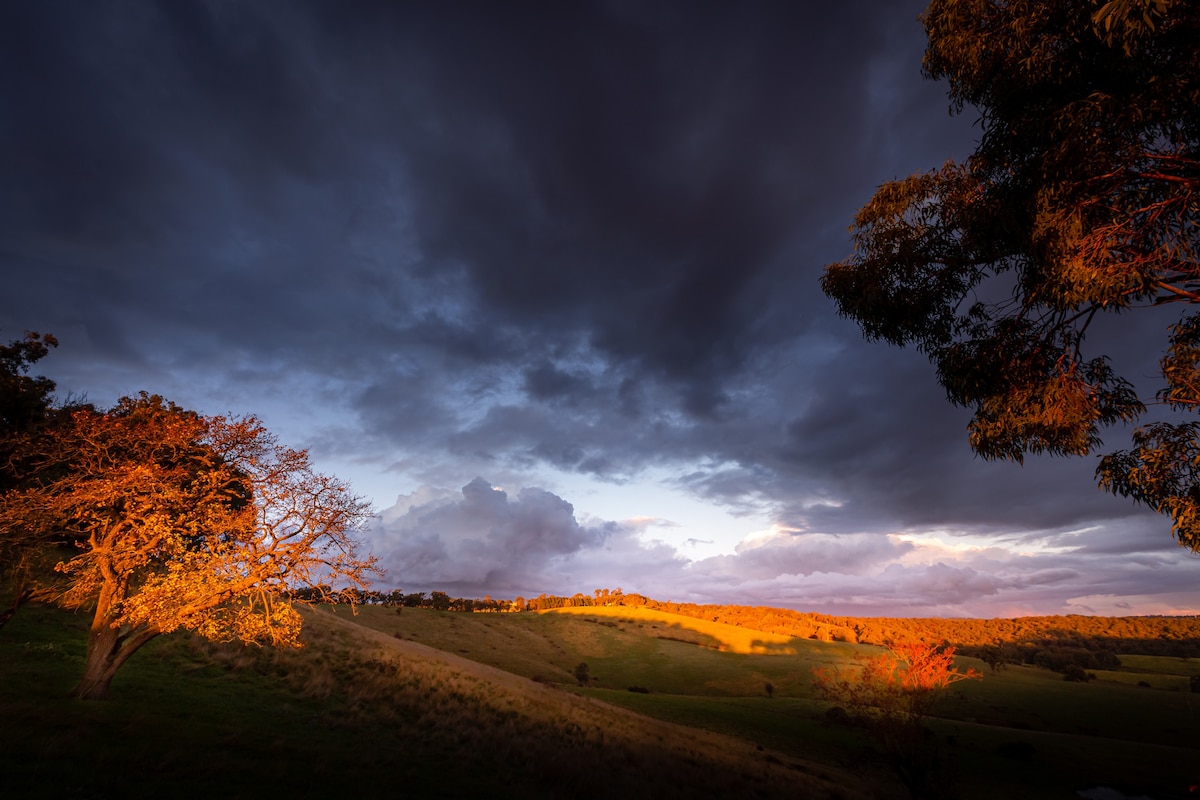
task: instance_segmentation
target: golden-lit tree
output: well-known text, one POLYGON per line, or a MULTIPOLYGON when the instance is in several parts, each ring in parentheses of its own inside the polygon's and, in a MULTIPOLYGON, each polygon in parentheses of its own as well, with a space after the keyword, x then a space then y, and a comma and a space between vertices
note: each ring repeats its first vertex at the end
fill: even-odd
POLYGON ((1084 456, 1100 446, 1103 429, 1137 420, 1147 411, 1143 397, 1086 339, 1096 321, 1138 309, 1176 303, 1184 310, 1159 347, 1157 403, 1176 413, 1174 421, 1156 421, 1134 432, 1132 449, 1105 456, 1096 472, 1102 487, 1170 515, 1178 542, 1200 553, 1200 319, 1200 122, 1200 3, 1183 0, 932 0, 922 19, 929 39, 923 65, 926 76, 948 82, 952 109, 979 113, 980 141, 967 160, 883 184, 853 220, 854 255, 826 267, 821 287, 869 338, 916 347, 930 357, 950 401, 974 411, 968 430, 970 446, 983 458, 1021 461, 1026 453, 1084 456))
POLYGON ((814 687, 818 696, 842 711, 844 721, 864 729, 880 747, 883 757, 896 772, 914 799, 929 796, 939 780, 937 754, 925 726, 925 721, 942 690, 957 682, 982 679, 982 674, 972 668, 963 673, 954 666, 954 648, 910 642, 891 645, 888 650, 874 657, 859 659, 856 667, 822 668, 814 670, 814 687))
POLYGON ((183 628, 214 639, 297 646, 301 620, 286 598, 290 586, 344 583, 364 587, 375 569, 373 557, 360 556, 353 536, 370 514, 368 506, 337 479, 313 471, 306 452, 283 447, 256 418, 204 417, 143 392, 138 398, 123 398, 110 412, 80 409, 39 438, 36 481, 0 499, 0 530, 51 532, 74 543, 75 553, 57 564, 56 597, 64 606, 93 609, 84 675, 76 694, 86 699, 106 696, 113 676, 134 652, 157 635, 183 628))

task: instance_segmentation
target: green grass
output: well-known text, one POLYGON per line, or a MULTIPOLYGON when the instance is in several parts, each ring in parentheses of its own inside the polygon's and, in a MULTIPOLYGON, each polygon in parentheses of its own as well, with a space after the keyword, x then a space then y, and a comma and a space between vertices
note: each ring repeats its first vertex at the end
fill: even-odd
MULTIPOLYGON (((590 609, 585 613, 470 614, 368 607, 353 615, 344 607, 306 611, 305 649, 282 651, 213 644, 185 635, 161 637, 135 656, 114 681, 112 702, 84 703, 67 697, 82 670, 85 618, 31 605, 0 632, 0 796, 66 797, 246 797, 353 793, 360 797, 819 797, 903 797, 903 793, 856 731, 829 724, 810 687, 813 667, 847 662, 867 647, 778 637, 766 640, 689 618, 619 609, 590 609), (592 681, 580 688, 571 673, 579 662, 587 662, 592 681)), ((1181 797, 1200 776, 1200 696, 1183 690, 1200 661, 1121 656, 1122 668, 1077 685, 1044 670, 1016 666, 952 688, 935 710, 934 739, 957 770, 964 798, 1072 798, 1078 790, 1102 784, 1153 797, 1181 797)))
MULTIPOLYGON (((658 613, 647 615, 620 608, 578 609, 571 613, 473 615, 363 608, 357 622, 435 645, 528 677, 538 676, 573 686, 572 666, 584 660, 593 679, 588 688, 572 690, 664 720, 723 733, 770 748, 869 773, 882 782, 888 777, 862 760, 862 743, 853 731, 827 725, 810 689, 813 667, 848 661, 856 651, 871 653, 875 648, 795 639, 775 648, 778 655, 736 653, 719 650, 722 633, 699 621, 658 613), (764 686, 771 682, 775 698, 767 698, 764 686), (632 686, 650 689, 648 694, 627 691, 632 686)), ((932 725, 950 757, 958 764, 966 798, 1067 797, 1082 789, 1104 784, 1154 796, 1175 797, 1200 778, 1200 697, 1185 691, 1187 670, 1200 668, 1200 661, 1123 656, 1121 673, 1099 673, 1091 683, 1071 683, 1046 670, 1015 665, 992 675, 980 661, 963 658, 959 665, 984 671, 984 681, 956 684, 940 702, 932 725), (1137 680, 1148 680, 1155 688, 1136 687, 1137 680)))
MULTIPOLYGON (((549 686, 435 653, 422 655, 394 637, 359 626, 348 614, 306 611, 305 649, 281 651, 212 644, 187 636, 163 637, 136 655, 115 679, 111 702, 82 702, 67 698, 82 666, 84 624, 81 618, 37 606, 24 609, 0 634, 0 796, 93 797, 234 797, 291 796, 555 798, 775 797, 854 798, 870 794, 850 773, 723 737, 685 730, 549 686)), ((462 644, 458 627, 522 642, 530 638, 518 628, 503 630, 495 622, 427 616, 427 635, 441 628, 462 644)), ((542 648, 557 653, 553 642, 542 637, 542 648)))
MULTIPOLYGON (((337 719, 338 701, 303 697, 273 675, 255 669, 259 654, 235 648, 210 651, 185 637, 163 638, 145 647, 114 680, 112 702, 80 702, 68 697, 82 670, 85 627, 81 618, 34 606, 22 610, 0 634, 0 678, 4 683, 0 750, 5 761, 0 787, 37 792, 41 796, 81 797, 256 796, 261 788, 303 795, 316 787, 335 792, 346 770, 359 770, 375 762, 364 760, 359 736, 344 725, 320 723, 337 719)), ((380 730, 370 749, 372 758, 383 756, 395 739, 380 730)), ((417 774, 419 785, 434 786, 441 776, 417 774)), ((385 783, 368 779, 367 792, 385 790, 385 783)))
POLYGON ((1200 659, 1139 655, 1120 655, 1121 671, 1189 677, 1200 674, 1200 659))
MULTIPOLYGON (((692 695, 741 696, 765 696, 765 683, 772 682, 777 697, 810 697, 810 674, 813 667, 841 662, 852 657, 856 646, 840 643, 824 643, 792 638, 783 655, 752 655, 721 651, 691 630, 692 619, 677 616, 675 624, 638 614, 627 620, 603 607, 586 614, 467 614, 407 608, 398 615, 393 608, 371 607, 359 609, 355 622, 401 638, 430 645, 529 678, 538 677, 562 683, 574 683, 573 670, 580 661, 587 663, 596 688, 626 689, 637 684, 658 692, 692 695), (679 640, 692 636, 693 642, 679 640)), ((659 618, 674 616, 653 612, 659 618)))

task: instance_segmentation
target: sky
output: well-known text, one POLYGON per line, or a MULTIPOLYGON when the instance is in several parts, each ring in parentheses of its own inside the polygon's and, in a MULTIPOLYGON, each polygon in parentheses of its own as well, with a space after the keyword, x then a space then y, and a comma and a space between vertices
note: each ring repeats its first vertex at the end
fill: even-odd
MULTIPOLYGON (((35 370, 99 406, 144 389, 206 414, 252 414, 372 503, 378 514, 361 537, 386 570, 377 588, 506 598, 613 588, 677 602, 754 604, 863 616, 1200 613, 1199 562, 1170 538, 1170 521, 1096 489, 1094 457, 991 464, 972 455, 965 436, 969 412, 950 406, 921 354, 866 341, 817 286, 824 266, 852 254, 848 225, 878 184, 970 155, 979 132, 973 110, 951 116, 944 85, 921 78, 921 1, 791 2, 193 2, 17 0, 0 9, 0 338, 51 331, 61 343, 35 370)), ((1135 379, 1154 373, 1156 354, 1112 332, 1113 354, 1135 379)), ((1114 450, 1129 441, 1120 429, 1107 437, 1114 450)))

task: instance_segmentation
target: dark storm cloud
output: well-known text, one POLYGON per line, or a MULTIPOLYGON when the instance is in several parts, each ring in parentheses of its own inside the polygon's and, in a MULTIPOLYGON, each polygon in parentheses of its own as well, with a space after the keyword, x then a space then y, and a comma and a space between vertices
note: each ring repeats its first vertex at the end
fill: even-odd
MULTIPOLYGON (((15 153, 4 201, 6 246, 13 266, 29 273, 17 291, 35 304, 28 314, 92 330, 116 321, 144 355, 188 346, 190 359, 216 369, 232 351, 365 381, 393 379, 379 353, 432 338, 441 351, 526 371, 529 399, 545 401, 547 359, 566 338, 622 368, 626 387, 651 380, 669 386, 671 406, 701 418, 730 402, 724 386, 763 341, 774 342, 807 322, 793 305, 813 306, 812 291, 795 292, 787 318, 771 312, 772 299, 797 271, 782 255, 861 168, 870 136, 862 133, 871 95, 871 66, 902 22, 850 4, 816 10, 771 3, 709 8, 572 4, 445 6, 148 4, 134 9, 100 2, 70 13, 52 3, 10 6, 7 43, 8 153, 15 153), (35 266, 48 259, 60 269, 78 261, 82 280, 65 287, 35 266), (144 332, 157 326, 172 334, 156 342, 144 332), (84 319, 85 298, 101 301, 84 319)), ((366 386, 359 404, 369 411, 382 393, 366 386)), ((390 420, 405 431, 403 415, 372 415, 375 425, 390 420)), ((429 368, 472 368, 430 359, 429 368)))
MULTIPOLYGON (((790 536, 694 566, 717 586, 805 599, 848 589, 840 579, 913 554, 884 534, 935 527, 950 536, 985 532, 1008 544, 1079 549, 1074 558, 1168 557, 1167 525, 1095 490, 1089 462, 1033 461, 1024 468, 975 460, 965 444, 965 414, 948 406, 919 355, 865 343, 816 288, 822 266, 851 252, 845 227, 876 184, 971 152, 972 118, 948 119, 944 88, 920 80, 922 3, 595 3, 7 2, 0 11, 0 265, 0 336, 50 329, 63 343, 45 366, 64 391, 84 391, 99 404, 145 388, 207 412, 257 413, 322 456, 416 483, 459 487, 479 473, 511 486, 537 485, 544 468, 630 485, 654 468, 679 488, 740 514, 769 514, 790 536)), ((625 574, 677 574, 681 598, 698 572, 624 522, 611 529, 576 522, 565 499, 536 493, 499 501, 479 487, 409 527, 392 551, 394 565, 428 564, 429 574, 478 586, 490 576, 514 582, 549 566, 582 580, 604 565, 625 574), (491 499, 492 526, 454 539, 425 524, 491 499), (546 516, 559 520, 540 551, 514 525, 546 516), (530 572, 511 559, 530 546, 530 572)), ((978 565, 958 583, 929 565, 905 565, 883 577, 879 592, 1004 584, 1010 565, 978 565)), ((1137 369, 1144 355, 1116 337, 1116 354, 1137 369)))
POLYGON ((794 512, 798 524, 825 529, 854 529, 871 516, 886 527, 947 526, 1018 530, 1034 525, 1047 529, 1137 514, 1134 505, 1098 492, 1092 475, 1096 460, 1029 457, 1023 467, 1007 462, 987 462, 970 454, 965 430, 971 413, 947 403, 930 366, 916 352, 885 349, 880 355, 852 346, 844 356, 822 365, 818 381, 837 390, 820 394, 788 423, 779 451, 780 469, 792 474, 822 477, 827 492, 837 503, 794 512), (858 354, 871 359, 866 374, 858 354))

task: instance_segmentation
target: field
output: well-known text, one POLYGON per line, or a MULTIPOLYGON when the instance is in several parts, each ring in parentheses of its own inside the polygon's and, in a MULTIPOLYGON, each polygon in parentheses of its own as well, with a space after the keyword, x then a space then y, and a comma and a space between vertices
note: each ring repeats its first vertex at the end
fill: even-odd
MULTIPOLYGON (((813 667, 847 662, 870 646, 793 639, 640 608, 598 607, 523 614, 470 614, 416 609, 321 607, 306 611, 305 649, 281 651, 213 644, 185 635, 161 637, 136 656, 114 682, 114 701, 86 704, 66 699, 82 663, 84 618, 36 606, 24 609, 0 633, 0 796, 106 797, 314 795, 351 792, 360 797, 628 797, 899 798, 907 796, 855 731, 829 724, 810 687, 813 667), (587 664, 586 686, 575 679, 578 665, 587 664)), ((1069 683, 1050 671, 1014 666, 991 675, 979 662, 961 660, 986 672, 984 681, 958 684, 935 710, 935 739, 956 771, 961 798, 1076 797, 1078 791, 1102 785, 1162 800, 1189 796, 1188 787, 1200 778, 1200 696, 1188 692, 1188 676, 1200 673, 1200 660, 1124 655, 1121 668, 1087 683, 1069 683)))

